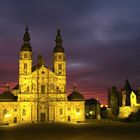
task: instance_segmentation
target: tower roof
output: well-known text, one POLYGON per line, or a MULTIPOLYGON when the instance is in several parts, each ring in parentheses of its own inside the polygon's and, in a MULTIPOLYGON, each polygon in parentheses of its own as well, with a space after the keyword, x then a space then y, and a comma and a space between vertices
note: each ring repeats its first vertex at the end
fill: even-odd
POLYGON ((38 67, 43 66, 41 65, 45 65, 44 64, 43 58, 41 54, 39 54, 38 57, 38 67))
POLYGON ((30 36, 28 30, 28 26, 27 28, 26 26, 25 31, 23 38, 23 45, 21 47, 21 51, 28 51, 32 52, 32 47, 30 45, 30 36))
POLYGON ((83 95, 77 91, 77 89, 74 85, 73 92, 68 96, 68 100, 73 101, 83 101, 84 99, 83 95))
POLYGON ((130 84, 127 78, 125 82, 124 89, 126 91, 131 91, 132 89, 130 84))
POLYGON ((60 30, 59 29, 57 30, 56 41, 55 39, 56 45, 54 49, 54 52, 64 52, 64 48, 62 46, 62 42, 63 42, 60 30))

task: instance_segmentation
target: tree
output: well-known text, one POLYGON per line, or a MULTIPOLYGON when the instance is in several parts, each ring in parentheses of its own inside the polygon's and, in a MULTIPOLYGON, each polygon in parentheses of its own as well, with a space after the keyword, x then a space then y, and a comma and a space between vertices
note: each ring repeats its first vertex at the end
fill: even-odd
POLYGON ((112 113, 116 118, 119 114, 119 103, 118 94, 117 90, 115 86, 113 86, 111 92, 110 105, 112 113))
POLYGON ((111 91, 109 87, 108 92, 108 105, 110 108, 110 103, 111 95, 111 91))

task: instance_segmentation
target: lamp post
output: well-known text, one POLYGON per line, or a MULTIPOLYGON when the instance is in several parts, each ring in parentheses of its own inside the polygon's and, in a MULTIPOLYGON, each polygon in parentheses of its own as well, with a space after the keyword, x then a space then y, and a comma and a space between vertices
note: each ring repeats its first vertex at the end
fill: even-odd
POLYGON ((99 120, 101 119, 100 112, 100 105, 97 97, 96 111, 96 119, 99 120))

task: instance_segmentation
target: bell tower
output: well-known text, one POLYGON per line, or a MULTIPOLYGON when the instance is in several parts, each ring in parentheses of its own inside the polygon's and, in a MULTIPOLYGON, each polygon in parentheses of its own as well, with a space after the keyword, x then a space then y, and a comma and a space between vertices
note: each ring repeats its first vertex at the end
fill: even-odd
POLYGON ((64 49, 62 46, 62 37, 59 29, 57 30, 56 41, 55 39, 56 45, 53 52, 53 69, 54 73, 58 76, 58 84, 57 91, 61 93, 65 93, 66 91, 66 61, 64 49))
POLYGON ((22 44, 20 52, 19 67, 19 82, 20 92, 23 93, 29 93, 31 90, 31 81, 32 65, 32 49, 30 45, 30 36, 28 31, 28 27, 26 27, 25 32, 23 38, 23 46, 22 44))

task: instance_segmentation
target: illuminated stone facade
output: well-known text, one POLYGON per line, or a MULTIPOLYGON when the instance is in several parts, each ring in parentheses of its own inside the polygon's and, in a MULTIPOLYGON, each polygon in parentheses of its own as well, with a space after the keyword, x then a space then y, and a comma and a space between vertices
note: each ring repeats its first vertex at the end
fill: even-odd
POLYGON ((55 39, 56 45, 53 52, 53 66, 52 70, 48 69, 45 65, 41 54, 39 54, 37 64, 33 67, 32 52, 32 48, 30 45, 30 36, 27 27, 23 39, 23 45, 21 46, 19 64, 19 82, 16 87, 12 91, 12 93, 8 91, 4 93, 0 98, 0 123, 10 123, 45 122, 70 122, 85 121, 85 114, 84 109, 85 111, 84 99, 82 95, 78 92, 75 87, 73 92, 70 96, 70 98, 67 97, 66 88, 66 58, 64 50, 62 46, 62 38, 59 29, 57 32, 56 41, 55 39), (13 95, 11 99, 11 94, 13 95))
POLYGON ((123 103, 121 108, 120 106, 120 110, 119 117, 121 118, 125 118, 130 117, 128 116, 132 113, 136 113, 139 109, 140 111, 140 104, 138 98, 140 98, 140 93, 139 95, 138 91, 131 91, 129 97, 130 95, 129 99, 130 97, 130 104, 128 107, 126 104, 126 96, 125 92, 121 93, 123 94, 122 99, 122 103, 123 103))

